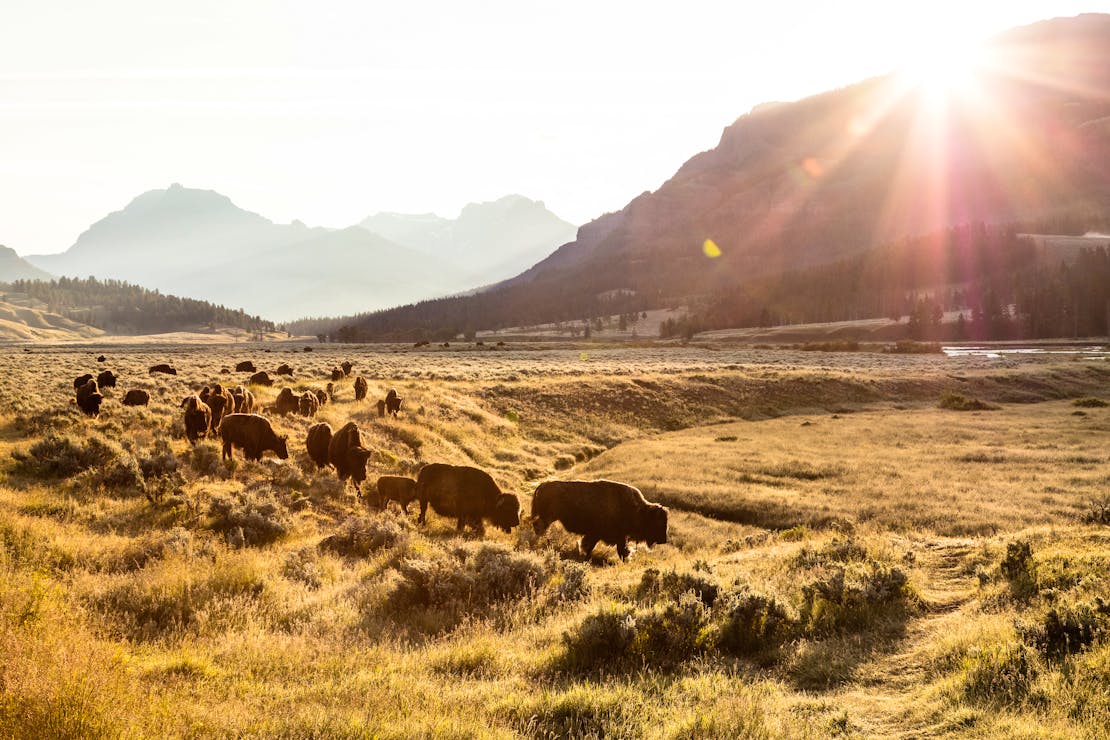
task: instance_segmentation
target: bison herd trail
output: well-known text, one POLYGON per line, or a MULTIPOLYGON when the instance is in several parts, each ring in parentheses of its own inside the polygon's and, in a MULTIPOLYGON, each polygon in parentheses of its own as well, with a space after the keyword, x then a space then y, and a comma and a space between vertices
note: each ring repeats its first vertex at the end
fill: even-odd
POLYGON ((1110 501, 1108 364, 1043 355, 1000 359, 716 346, 493 345, 453 343, 449 346, 256 344, 19 347, 0 356, 0 737, 730 737, 1102 737, 1110 723, 1110 501))

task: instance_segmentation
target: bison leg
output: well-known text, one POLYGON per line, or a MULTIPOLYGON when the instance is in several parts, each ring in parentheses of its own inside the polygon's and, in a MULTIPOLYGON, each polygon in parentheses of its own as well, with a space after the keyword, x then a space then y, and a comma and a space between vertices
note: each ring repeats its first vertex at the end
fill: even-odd
POLYGON ((580 544, 581 549, 585 557, 589 558, 598 541, 599 540, 595 537, 587 535, 582 537, 580 544))
POLYGON ((617 552, 622 561, 627 561, 630 552, 626 538, 621 538, 620 542, 618 542, 616 546, 617 552))
POLYGON ((457 532, 460 533, 464 532, 466 525, 468 520, 464 517, 459 517, 457 521, 457 532))
POLYGON ((484 523, 481 517, 474 517, 471 522, 475 530, 479 535, 484 536, 485 530, 484 523))
POLYGON ((401 502, 401 508, 404 514, 409 514, 408 508, 407 508, 410 502, 406 501, 405 502, 401 502))
POLYGON ((223 442, 222 453, 222 459, 226 460, 232 457, 232 445, 230 441, 226 440, 223 442))
POLYGON ((417 523, 422 525, 426 523, 426 513, 428 506, 428 502, 425 500, 420 500, 420 513, 418 518, 417 523))

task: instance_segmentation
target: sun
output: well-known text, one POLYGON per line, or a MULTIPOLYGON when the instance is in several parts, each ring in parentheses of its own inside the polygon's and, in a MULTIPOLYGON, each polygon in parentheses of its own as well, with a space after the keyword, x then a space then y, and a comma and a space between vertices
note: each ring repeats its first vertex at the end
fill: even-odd
POLYGON ((919 92, 925 98, 943 100, 954 96, 967 97, 977 89, 981 75, 988 63, 987 53, 983 45, 978 43, 951 41, 947 43, 930 44, 908 53, 896 73, 908 90, 919 92))

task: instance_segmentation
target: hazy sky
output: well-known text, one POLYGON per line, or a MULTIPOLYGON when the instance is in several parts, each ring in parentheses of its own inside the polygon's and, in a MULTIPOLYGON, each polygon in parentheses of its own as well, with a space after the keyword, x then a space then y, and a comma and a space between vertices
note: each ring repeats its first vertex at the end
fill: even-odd
POLYGON ((649 2, 486 0, 480 3, 256 0, 97 0, 4 0, 0 12, 0 242, 23 254, 62 251, 89 225, 144 191, 176 183, 223 192, 239 205, 279 222, 300 219, 311 225, 345 227, 377 211, 433 212, 454 217, 463 204, 516 192, 544 201, 555 213, 578 224, 618 208, 640 192, 657 188, 690 156, 716 145, 722 129, 759 102, 797 98, 891 70, 913 57, 1042 18, 1110 10, 1110 0, 901 1, 649 2))

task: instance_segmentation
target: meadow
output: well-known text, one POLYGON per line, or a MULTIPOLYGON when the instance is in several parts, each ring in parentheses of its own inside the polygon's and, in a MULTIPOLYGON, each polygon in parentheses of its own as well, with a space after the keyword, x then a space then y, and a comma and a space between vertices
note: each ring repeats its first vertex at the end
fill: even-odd
MULTIPOLYGON (((730 344, 487 344, 409 345, 12 345, 0 352, 0 737, 527 737, 774 738, 877 737, 1110 737, 1110 363, 1080 355, 974 356, 811 351, 730 344), (626 563, 604 544, 586 561, 558 524, 540 539, 528 527, 459 536, 452 521, 430 514, 425 528, 393 504, 384 511, 309 461, 303 444, 308 427, 321 419, 336 427, 354 419, 373 451, 367 483, 438 461, 481 466, 529 512, 531 492, 542 480, 607 477, 631 483, 670 508, 669 544, 636 548, 626 563), (289 362, 294 390, 325 388, 333 366, 350 359, 355 368, 315 418, 270 416, 276 430, 289 435, 290 459, 221 462, 218 441, 187 444, 179 402, 206 384, 244 384, 249 373, 227 372, 244 359, 270 372, 289 362), (95 419, 71 405, 73 377, 105 368, 121 375, 95 419), (399 418, 379 418, 372 404, 393 387, 404 400, 399 418), (130 387, 150 391, 150 407, 123 407, 119 401, 130 387), (369 380, 369 401, 354 402, 354 376, 369 380), (146 374, 159 361, 175 365, 177 376, 146 374)), ((251 387, 264 404, 275 397, 285 378, 271 388, 251 387)))

